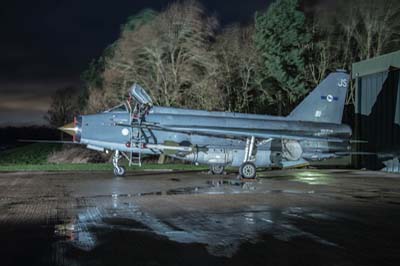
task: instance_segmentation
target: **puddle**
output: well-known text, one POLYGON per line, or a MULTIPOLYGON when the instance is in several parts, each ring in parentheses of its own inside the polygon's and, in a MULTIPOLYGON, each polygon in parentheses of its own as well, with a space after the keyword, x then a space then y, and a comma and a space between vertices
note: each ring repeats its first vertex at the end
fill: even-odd
POLYGON ((237 253, 243 243, 257 243, 262 240, 260 236, 267 234, 280 241, 291 242, 294 238, 303 237, 308 238, 323 245, 335 246, 335 244, 302 230, 290 223, 290 219, 308 219, 307 217, 314 219, 323 219, 327 217, 325 214, 301 208, 292 208, 281 210, 272 210, 267 206, 251 206, 244 211, 208 213, 197 212, 160 219, 148 213, 142 212, 136 205, 119 202, 122 198, 113 198, 113 202, 100 207, 83 209, 74 219, 63 224, 56 225, 55 234, 62 237, 76 248, 87 251, 93 250, 100 244, 103 232, 119 231, 123 235, 133 232, 139 232, 151 234, 182 244, 202 244, 211 256, 230 257, 237 253))
POLYGON ((246 182, 243 182, 239 180, 210 180, 206 183, 213 187, 218 187, 226 185, 235 186, 241 186, 246 182))
POLYGON ((386 201, 386 203, 394 205, 400 205, 400 201, 386 201))
POLYGON ((330 175, 326 173, 309 171, 303 171, 305 172, 301 172, 293 173, 292 178, 293 181, 295 181, 309 184, 310 185, 328 185, 334 182, 334 178, 330 175))
POLYGON ((367 193, 369 194, 362 194, 354 195, 351 197, 358 199, 375 199, 380 198, 380 196, 375 194, 371 194, 367 193))
MULTIPOLYGON (((358 233, 365 232, 369 228, 341 221, 332 221, 321 225, 317 227, 315 222, 300 221, 294 222, 287 220, 280 210, 271 210, 264 208, 258 212, 264 214, 259 216, 252 212, 239 212, 230 219, 228 214, 222 215, 212 215, 212 221, 218 221, 218 229, 223 230, 227 227, 226 222, 231 222, 230 227, 238 225, 236 221, 239 217, 243 218, 250 217, 254 219, 255 224, 247 225, 247 229, 241 233, 244 224, 235 230, 225 232, 217 231, 212 244, 208 244, 196 242, 179 242, 172 239, 195 233, 186 231, 172 231, 161 235, 155 231, 126 230, 117 226, 113 228, 104 226, 88 227, 91 235, 95 236, 97 243, 92 249, 83 250, 77 245, 71 245, 71 241, 62 240, 58 237, 54 237, 50 228, 36 224, 26 225, 22 228, 11 224, 0 226, 2 241, 0 253, 2 257, 2 266, 17 265, 47 266, 94 265, 179 265, 208 266, 221 265, 362 265, 368 266, 377 265, 399 265, 400 259, 396 247, 399 231, 395 230, 381 236, 379 230, 370 243, 358 233), (326 233, 330 233, 332 238, 344 243, 345 247, 337 246, 332 240, 322 238, 326 233), (257 225, 262 227, 262 222, 270 225, 265 229, 253 234, 257 225), (270 219, 262 218, 266 213, 269 213, 270 219), (394 234, 393 239, 387 238, 387 234, 394 234), (237 235, 241 239, 232 241, 237 235), (358 237, 354 237, 354 230, 358 237)), ((203 234, 210 237, 216 231, 206 230, 201 217, 197 233, 200 237, 203 234)), ((180 221, 190 221, 189 217, 183 216, 180 221)), ((296 213, 307 210, 296 209, 296 213)))
MULTIPOLYGON (((113 199, 120 198, 140 197, 147 196, 175 195, 205 194, 210 194, 247 193, 248 191, 255 190, 258 184, 262 184, 262 181, 253 181, 229 180, 208 180, 204 186, 182 187, 171 189, 164 191, 157 191, 143 192, 131 194, 120 194, 114 193, 110 195, 97 195, 93 197, 97 198, 112 197, 113 199)), ((169 179, 175 182, 180 182, 180 179, 169 179)))
MULTIPOLYGON (((369 232, 370 228, 365 226, 365 221, 369 221, 368 216, 361 216, 360 222, 355 220, 350 209, 347 218, 341 213, 331 212, 317 208, 299 207, 292 207, 275 209, 265 204, 251 205, 241 209, 226 209, 210 212, 192 211, 160 217, 144 212, 127 197, 116 195, 101 200, 96 207, 81 208, 74 218, 54 226, 54 238, 51 246, 56 254, 50 255, 58 260, 49 265, 85 265, 90 264, 103 265, 127 265, 133 261, 140 265, 184 265, 183 261, 190 265, 206 265, 235 264, 259 265, 261 257, 263 262, 270 261, 271 254, 280 259, 272 265, 280 265, 279 262, 289 254, 291 258, 297 256, 302 262, 307 261, 309 265, 321 265, 323 261, 314 259, 333 257, 332 265, 339 264, 334 258, 339 254, 353 254, 348 251, 366 243, 353 235, 359 236, 363 232, 369 232)), ((283 193, 283 190, 276 190, 272 193, 283 193)), ((386 237, 382 237, 381 241, 388 241, 386 237)), ((232 187, 239 187, 236 182, 232 187)), ((380 248, 385 251, 384 245, 380 248)))
POLYGON ((167 190, 165 194, 168 195, 175 195, 190 194, 194 194, 199 193, 200 187, 182 187, 184 188, 179 188, 175 189, 167 190))
POLYGON ((149 196, 158 195, 162 195, 162 192, 161 191, 157 191, 155 192, 151 192, 139 193, 132 195, 135 196, 149 196))
POLYGON ((113 226, 122 227, 128 227, 132 229, 138 229, 145 230, 149 230, 150 228, 144 224, 140 222, 136 221, 132 219, 117 217, 104 217, 103 219, 102 217, 102 222, 109 225, 113 226))

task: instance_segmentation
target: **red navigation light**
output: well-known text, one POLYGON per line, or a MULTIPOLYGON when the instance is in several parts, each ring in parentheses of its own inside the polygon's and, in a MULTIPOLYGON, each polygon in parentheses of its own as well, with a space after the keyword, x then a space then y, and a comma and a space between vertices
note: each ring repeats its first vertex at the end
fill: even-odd
MULTIPOLYGON (((77 121, 76 116, 74 116, 73 123, 75 129, 76 129, 77 121)), ((73 137, 73 142, 76 142, 76 136, 75 138, 76 134, 74 134, 73 137)))

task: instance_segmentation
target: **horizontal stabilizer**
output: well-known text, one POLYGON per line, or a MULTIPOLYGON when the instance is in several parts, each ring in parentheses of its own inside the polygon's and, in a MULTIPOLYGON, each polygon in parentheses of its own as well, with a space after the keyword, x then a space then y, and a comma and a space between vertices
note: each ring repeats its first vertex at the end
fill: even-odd
POLYGON ((351 144, 356 143, 365 144, 369 142, 365 140, 351 140, 349 141, 351 144))
POLYGON ((348 151, 350 152, 335 152, 336 155, 340 156, 355 155, 375 155, 378 153, 372 152, 352 152, 348 151))

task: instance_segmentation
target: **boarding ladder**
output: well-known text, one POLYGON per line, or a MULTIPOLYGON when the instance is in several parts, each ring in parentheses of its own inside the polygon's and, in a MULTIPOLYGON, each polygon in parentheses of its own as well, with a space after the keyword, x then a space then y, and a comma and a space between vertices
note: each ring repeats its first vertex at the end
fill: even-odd
POLYGON ((135 165, 140 167, 141 166, 142 152, 141 153, 144 144, 143 139, 142 129, 140 128, 141 120, 142 119, 138 119, 139 125, 138 129, 136 134, 133 133, 133 124, 131 124, 131 136, 130 147, 134 147, 138 148, 138 152, 136 153, 135 154, 132 150, 130 153, 129 164, 129 166, 135 165))
POLYGON ((141 157, 142 159, 141 152, 142 148, 144 143, 143 144, 142 137, 142 130, 139 129, 137 133, 134 137, 133 135, 132 128, 131 129, 131 147, 137 147, 138 149, 138 153, 133 153, 133 151, 130 152, 129 165, 130 166, 134 165, 140 167, 141 165, 141 157))

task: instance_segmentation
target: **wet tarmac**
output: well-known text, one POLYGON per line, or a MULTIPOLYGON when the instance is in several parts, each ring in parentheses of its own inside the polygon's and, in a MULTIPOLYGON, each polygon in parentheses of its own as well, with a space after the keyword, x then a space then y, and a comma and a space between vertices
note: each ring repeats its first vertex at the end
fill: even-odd
POLYGON ((123 178, 116 178, 106 172, 38 172, 0 173, 0 265, 400 265, 400 176, 378 172, 339 170, 287 170, 261 173, 258 179, 246 182, 236 179, 235 174, 214 176, 199 172, 131 173, 123 178))

